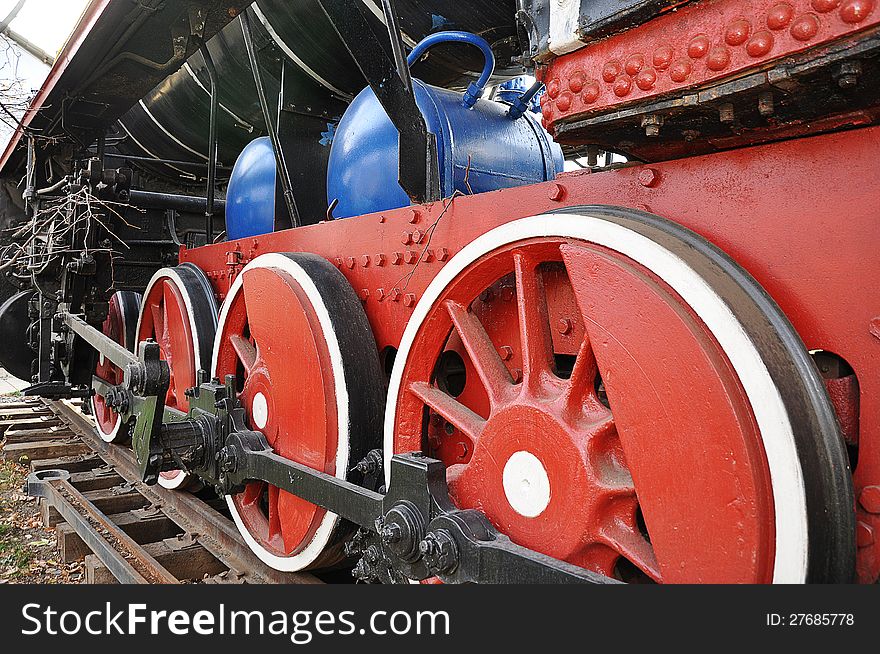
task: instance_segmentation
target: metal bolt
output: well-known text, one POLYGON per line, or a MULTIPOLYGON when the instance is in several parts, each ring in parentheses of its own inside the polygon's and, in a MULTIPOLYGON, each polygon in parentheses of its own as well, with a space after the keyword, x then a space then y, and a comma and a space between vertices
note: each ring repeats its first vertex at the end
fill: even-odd
POLYGON ((416 302, 416 296, 413 294, 406 294, 404 298, 403 302, 406 307, 413 307, 416 302))
POLYGON ((405 253, 404 259, 407 264, 415 264, 418 259, 416 252, 410 250, 405 253))
POLYGON ((378 290, 377 288, 377 298, 380 302, 381 301, 383 300, 385 296, 385 292, 383 288, 379 288, 378 290))
POLYGON ((400 298, 401 294, 400 290, 397 288, 393 288, 389 295, 389 297, 393 302, 397 302, 400 298))
POLYGON ((521 369, 517 368, 512 371, 513 382, 518 384, 522 381, 523 377, 523 373, 521 369))
POLYGON ((773 116, 775 112, 774 100, 772 92, 768 91, 761 93, 758 99, 758 110, 760 115, 766 118, 773 116))
POLYGON ((392 265, 399 265, 403 262, 403 257, 402 253, 398 252, 393 252, 392 255, 392 265))
POLYGON ((365 254, 366 255, 362 255, 361 260, 361 265, 364 267, 368 267, 370 263, 370 256, 365 254))
POLYGON ((873 514, 880 514, 880 486, 866 486, 861 492, 859 496, 859 502, 864 509, 866 511, 873 514))
POLYGON ((559 320, 559 332, 563 335, 569 334, 572 330, 572 320, 565 318, 559 320))
POLYGON ((387 260, 387 259, 385 255, 380 253, 380 254, 375 255, 374 260, 376 266, 384 266, 387 260))
POLYGON ((410 245, 413 241, 413 237, 412 233, 408 232, 404 232, 401 238, 401 242, 406 245, 410 245))
POLYGON ((417 229, 412 232, 412 237, 415 243, 421 243, 424 237, 424 234, 419 230, 417 229))
POLYGON ((643 186, 648 188, 656 186, 660 180, 660 176, 657 170, 652 168, 642 168, 638 174, 639 183, 643 186))
POLYGON ((384 544, 389 545, 399 542, 402 538, 402 529, 398 524, 392 523, 383 527, 380 532, 380 536, 384 544))
POLYGON ((420 214, 418 210, 414 209, 411 209, 410 214, 409 223, 414 224, 418 223, 420 218, 420 214))
POLYGON ((849 62, 843 62, 834 73, 840 88, 852 88, 858 85, 859 77, 862 73, 861 61, 851 61, 849 62))
POLYGON ((655 137, 659 136, 660 128, 663 124, 664 120, 662 115, 657 114, 650 114, 642 117, 641 125, 645 130, 646 137, 655 137))
POLYGON ((507 361, 511 359, 513 355, 513 349, 509 346, 505 345, 500 348, 499 352, 501 357, 503 361, 507 361))
POLYGON ((437 249, 437 259, 442 262, 445 262, 449 257, 449 251, 444 247, 437 249))
POLYGON ((565 195, 565 187, 559 184, 553 184, 550 188, 548 192, 548 196, 551 201, 558 202, 564 199, 565 195))
POLYGON ((369 297, 370 293, 369 289, 362 289, 360 295, 360 297, 362 301, 366 301, 369 297))
POLYGON ((428 533, 419 544, 419 550, 423 557, 426 565, 432 571, 438 573, 448 573, 454 571, 458 564, 458 549, 452 535, 443 528, 435 532, 428 533))
POLYGON ((872 527, 868 524, 860 520, 857 524, 857 529, 856 533, 857 539, 857 547, 866 547, 872 545, 874 542, 874 532, 872 527))
POLYGON ((729 124, 734 122, 735 118, 735 114, 734 107, 732 103, 724 103, 719 108, 719 118, 721 123, 725 124, 729 124))
POLYGON ((355 261, 354 257, 348 257, 346 260, 346 264, 349 269, 353 269, 355 266, 355 261))

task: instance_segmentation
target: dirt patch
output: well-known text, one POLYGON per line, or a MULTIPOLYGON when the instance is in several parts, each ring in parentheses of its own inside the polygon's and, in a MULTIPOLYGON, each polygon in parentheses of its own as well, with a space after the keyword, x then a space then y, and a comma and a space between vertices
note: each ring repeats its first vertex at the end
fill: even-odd
POLYGON ((13 583, 68 584, 82 583, 84 574, 82 561, 66 564, 59 559, 55 529, 43 527, 36 498, 29 497, 22 491, 29 469, 25 466, 14 462, 0 461, 0 584, 13 583))

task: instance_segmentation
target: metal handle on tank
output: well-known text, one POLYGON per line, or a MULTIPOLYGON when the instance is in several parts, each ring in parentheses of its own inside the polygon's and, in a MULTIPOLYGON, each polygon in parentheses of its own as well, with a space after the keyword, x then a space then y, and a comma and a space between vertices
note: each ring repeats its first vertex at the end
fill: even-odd
POLYGON ((485 62, 483 70, 478 80, 471 83, 465 93, 462 101, 465 107, 470 108, 474 106, 483 93, 485 87, 494 71, 495 65, 495 57, 488 42, 478 35, 460 31, 445 31, 429 35, 416 45, 407 58, 408 65, 412 66, 430 48, 440 43, 451 42, 465 43, 479 48, 485 57, 485 62))

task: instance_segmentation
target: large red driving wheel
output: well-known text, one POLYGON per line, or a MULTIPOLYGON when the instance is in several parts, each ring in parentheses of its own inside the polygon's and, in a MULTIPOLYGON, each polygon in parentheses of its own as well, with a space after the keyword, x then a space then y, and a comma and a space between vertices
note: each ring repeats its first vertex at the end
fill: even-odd
MULTIPOLYGON (((130 291, 118 291, 110 299, 107 317, 102 326, 103 333, 130 350, 134 351, 135 335, 141 294, 130 291)), ((114 443, 125 442, 130 436, 130 423, 124 423, 120 415, 105 403, 103 396, 95 394, 91 399, 92 413, 95 419, 98 435, 106 442, 114 443)), ((94 375, 114 386, 123 383, 123 371, 100 353, 94 375)))
MULTIPOLYGON (((213 341, 217 325, 217 306, 216 299, 209 283, 200 269, 189 263, 172 268, 165 268, 158 271, 149 283, 145 292, 137 328, 137 343, 151 337, 159 344, 161 358, 169 364, 170 381, 165 400, 165 406, 186 413, 189 409, 189 399, 185 391, 197 385, 199 371, 210 372, 213 341)), ((184 488, 192 481, 182 471, 166 471, 159 474, 159 484, 170 489, 184 488)))
MULTIPOLYGON (((263 433, 275 453, 340 478, 360 483, 359 473, 352 469, 380 440, 382 405, 382 377, 375 343, 360 301, 340 272, 323 258, 306 254, 267 254, 252 261, 235 280, 222 307, 215 345, 213 374, 221 379, 234 374, 250 427, 263 433)), ((337 516, 264 482, 253 482, 242 493, 227 498, 232 515, 247 543, 264 562, 279 570, 290 571, 324 567, 341 560, 344 538, 351 533, 351 527, 337 516)))
POLYGON ((480 237, 452 259, 428 288, 404 334, 391 379, 386 410, 386 454, 422 450, 446 463, 450 495, 458 507, 479 509, 514 542, 606 575, 629 581, 696 582, 789 582, 849 580, 853 570, 852 492, 847 460, 831 406, 808 356, 790 325, 756 283, 725 255, 694 234, 654 216, 620 210, 584 209, 582 213, 539 216, 512 222, 480 237))

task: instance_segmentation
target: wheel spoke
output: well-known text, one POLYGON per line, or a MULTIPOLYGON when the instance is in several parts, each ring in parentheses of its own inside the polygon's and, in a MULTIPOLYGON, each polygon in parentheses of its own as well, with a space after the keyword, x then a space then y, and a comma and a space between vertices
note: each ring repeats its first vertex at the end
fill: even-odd
POLYGON ((431 408, 442 416, 468 437, 475 444, 478 440, 486 421, 480 416, 448 394, 424 382, 415 382, 409 385, 409 390, 431 408))
POLYGON ((657 582, 661 581, 659 566, 652 546, 641 533, 635 531, 621 520, 617 519, 602 528, 602 536, 605 543, 624 557, 652 579, 657 582))
POLYGON ((595 399, 595 383, 598 370, 595 356, 588 335, 586 335, 577 355, 567 387, 563 394, 564 407, 568 413, 576 415, 584 413, 585 405, 589 397, 595 399))
POLYGON ((249 339, 237 334, 233 334, 229 338, 237 357, 244 367, 246 373, 250 373, 256 363, 257 357, 257 352, 255 346, 251 343, 249 339))
POLYGON ((552 350, 546 297, 541 276, 537 269, 537 264, 522 253, 515 253, 513 257, 514 261, 519 324, 523 365, 523 382, 526 388, 535 389, 540 382, 541 375, 551 369, 552 350))
POLYGON ((511 389, 513 382, 509 371, 505 365, 479 319, 464 306, 452 301, 447 301, 446 307, 458 334, 483 384, 493 408, 500 405, 511 389))
POLYGON ((270 485, 268 488, 268 516, 269 520, 268 531, 268 536, 270 541, 282 536, 282 527, 279 510, 279 500, 280 490, 278 487, 270 485))
POLYGON ((245 490, 241 496, 241 503, 245 505, 251 505, 258 501, 262 495, 265 488, 265 482, 253 482, 246 485, 245 490))

